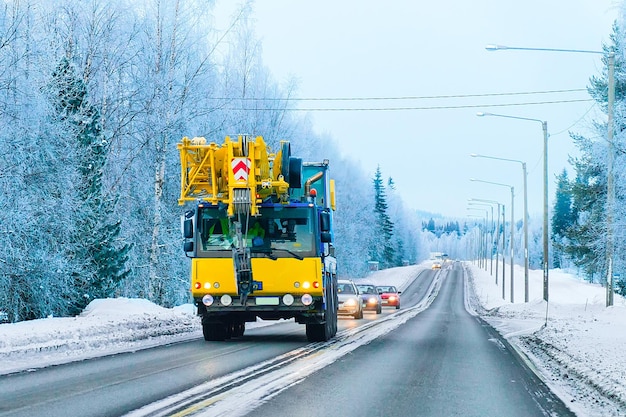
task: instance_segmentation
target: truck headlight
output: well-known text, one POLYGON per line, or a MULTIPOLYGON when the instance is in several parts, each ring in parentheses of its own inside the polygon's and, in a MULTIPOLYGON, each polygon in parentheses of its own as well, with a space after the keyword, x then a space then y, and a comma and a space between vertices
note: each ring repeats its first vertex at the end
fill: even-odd
POLYGON ((232 298, 230 295, 226 294, 224 295, 222 295, 220 299, 221 304, 225 306, 229 306, 232 302, 232 298))
POLYGON ((301 298, 302 303, 306 306, 307 306, 311 305, 313 301, 313 297, 309 294, 304 294, 301 298))
POLYGON ((290 306, 292 305, 294 301, 294 297, 290 294, 285 294, 282 299, 284 304, 288 306, 290 306))
POLYGON ((210 306, 213 304, 214 300, 214 298, 209 294, 207 294, 203 296, 202 301, 205 306, 210 306))

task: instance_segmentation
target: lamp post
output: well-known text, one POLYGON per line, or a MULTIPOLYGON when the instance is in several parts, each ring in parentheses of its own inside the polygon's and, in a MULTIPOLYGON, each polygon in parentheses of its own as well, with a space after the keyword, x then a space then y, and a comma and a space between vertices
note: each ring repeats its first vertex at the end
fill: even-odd
MULTIPOLYGON (((481 262, 483 239, 482 238, 482 231, 479 225, 479 229, 478 244, 475 253, 476 258, 474 259, 478 261, 478 268, 482 267, 481 262)), ((468 215, 469 218, 479 218, 484 220, 484 216, 474 215, 468 215)), ((474 263, 476 263, 475 260, 474 263)))
MULTIPOLYGON (((613 253, 614 249, 613 234, 613 209, 615 192, 614 187, 613 158, 614 158, 613 129, 615 86, 614 74, 615 68, 615 54, 612 50, 607 53, 602 51, 573 49, 539 48, 515 47, 494 44, 490 44, 485 46, 488 51, 509 50, 537 51, 552 52, 581 53, 607 55, 608 63, 608 75, 607 114, 608 118, 607 125, 607 140, 608 144, 607 167, 607 213, 606 217, 607 229, 607 249, 606 247, 607 265, 606 306, 612 306, 614 301, 613 292, 613 253)), ((544 299, 548 301, 547 249, 546 247, 547 237, 545 216, 544 212, 544 299)), ((547 145, 544 145, 545 154, 544 158, 547 158, 547 145)), ((544 123, 544 136, 547 128, 544 123)), ((544 168, 548 165, 544 159, 544 168)), ((548 202, 544 202, 544 210, 547 203, 548 202)))
POLYGON ((523 185, 524 189, 523 193, 524 203, 523 229, 524 237, 524 272, 525 294, 525 302, 529 302, 529 262, 528 239, 528 219, 527 196, 527 170, 525 162, 518 160, 496 157, 477 154, 471 154, 472 157, 477 157, 512 162, 520 163, 522 167, 523 177, 523 185))
POLYGON ((487 226, 489 217, 488 215, 488 211, 489 210, 476 208, 468 207, 467 210, 473 210, 484 211, 485 213, 483 231, 483 236, 481 239, 481 247, 485 249, 482 250, 483 253, 484 261, 484 267, 486 272, 487 270, 487 226))
MULTIPOLYGON (((504 225, 504 204, 497 202, 499 201, 482 199, 471 198, 467 201, 472 201, 483 202, 491 204, 497 204, 498 208, 497 223, 497 229, 495 247, 496 245, 496 255, 498 254, 499 239, 500 233, 500 206, 502 206, 503 220, 504 225)), ((496 256, 496 264, 495 284, 498 285, 498 256, 496 256)), ((504 235, 503 237, 502 251, 503 259, 503 263, 504 261, 505 252, 504 245, 504 235)), ((503 282, 504 280, 504 263, 503 265, 503 282)))
MULTIPOLYGON (((510 188, 511 194, 511 222, 510 229, 510 258, 511 262, 510 269, 510 294, 511 302, 514 303, 514 186, 506 184, 488 181, 471 178, 470 181, 479 182, 500 186, 502 186, 510 188)), ((504 293, 503 296, 504 299, 504 293)))
MULTIPOLYGON (((469 205, 484 206, 489 207, 491 210, 491 223, 489 229, 491 232, 492 239, 493 238, 494 220, 493 210, 493 206, 490 204, 479 202, 468 202, 469 205)), ((489 250, 490 264, 490 274, 493 275, 493 252, 490 248, 489 250)), ((487 235, 486 238, 486 250, 488 249, 487 246, 487 235)), ((491 247, 491 245, 488 246, 491 247)))
MULTIPOLYGON (((486 116, 502 117, 521 120, 538 122, 542 124, 543 136, 543 234, 543 299, 548 303, 549 295, 549 278, 548 274, 549 268, 549 253, 548 248, 549 244, 548 209, 548 140, 547 121, 543 121, 539 119, 521 117, 499 114, 478 112, 477 115, 481 117, 486 116)), ((524 173, 524 185, 526 194, 526 173, 524 173)), ((525 206, 525 212, 528 210, 525 206)), ((526 213, 524 218, 526 221, 526 213)), ((525 250, 527 253, 527 246, 525 250)), ((527 290, 526 297, 527 299, 527 290)))

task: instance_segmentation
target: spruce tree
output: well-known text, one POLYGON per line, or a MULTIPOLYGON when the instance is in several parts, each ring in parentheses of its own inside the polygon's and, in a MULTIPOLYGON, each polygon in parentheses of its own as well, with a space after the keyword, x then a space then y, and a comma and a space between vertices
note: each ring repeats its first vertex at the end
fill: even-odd
POLYGON ((130 245, 116 242, 122 222, 113 218, 113 211, 116 201, 106 195, 102 182, 108 147, 108 143, 100 123, 99 110, 87 100, 87 87, 68 57, 64 57, 52 75, 51 91, 52 99, 58 120, 76 140, 73 152, 76 160, 77 180, 75 189, 76 201, 80 201, 80 206, 76 208, 75 227, 76 232, 73 240, 65 249, 75 265, 73 276, 74 294, 68 295, 71 306, 70 311, 76 313, 83 309, 92 299, 111 297, 122 280, 130 271, 125 266, 130 245))
MULTIPOLYGON (((600 281, 605 280, 607 271, 606 256, 607 218, 606 214, 607 188, 607 118, 603 119, 595 124, 597 131, 591 138, 576 134, 570 134, 580 151, 581 156, 572 161, 576 174, 576 179, 570 183, 571 189, 573 226, 563 231, 567 241, 563 248, 568 257, 586 272, 589 278, 600 277, 600 281)), ((603 45, 603 50, 607 53, 602 57, 603 67, 601 76, 591 76, 588 91, 605 113, 608 109, 608 53, 612 51, 615 55, 615 109, 621 108, 626 97, 626 81, 623 76, 624 62, 622 28, 615 22, 610 38, 610 45, 603 45)), ((614 142, 612 148, 617 151, 614 155, 614 167, 622 166, 624 162, 624 152, 619 152, 622 133, 626 127, 626 120, 615 116, 614 125, 614 142)), ((619 265, 626 256, 622 242, 618 238, 614 242, 614 271, 619 265)), ((625 197, 618 192, 620 176, 617 174, 615 186, 616 192, 613 209, 623 207, 625 197)))
POLYGON ((380 262, 382 268, 387 268, 395 265, 396 258, 395 257, 393 244, 392 240, 393 236, 394 225, 387 212, 388 208, 386 197, 385 186, 383 182, 380 166, 378 166, 373 179, 375 203, 374 208, 374 213, 376 219, 374 241, 371 246, 370 255, 372 259, 380 262))
MULTIPOLYGON (((595 161, 588 153, 572 161, 577 174, 575 179, 569 185, 572 201, 572 214, 573 224, 563 231, 567 242, 562 248, 575 265, 583 269, 588 277, 592 280, 595 275, 604 276, 605 267, 604 238, 606 233, 605 222, 606 180, 606 171, 603 165, 595 161)), ((584 138, 577 137, 580 141, 584 138)))
POLYGON ((557 179, 557 187, 551 223, 551 227, 552 231, 551 238, 554 248, 554 268, 562 268, 562 257, 566 243, 566 234, 568 229, 574 226, 575 222, 572 210, 572 199, 569 181, 567 171, 564 169, 557 179))

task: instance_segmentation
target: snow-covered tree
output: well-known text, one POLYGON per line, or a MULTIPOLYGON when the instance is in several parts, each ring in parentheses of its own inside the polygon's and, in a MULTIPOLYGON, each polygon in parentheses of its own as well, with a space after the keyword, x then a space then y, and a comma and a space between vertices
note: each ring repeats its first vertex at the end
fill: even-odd
MULTIPOLYGON (((606 257, 606 239, 608 235, 606 206, 607 196, 607 149, 614 149, 615 197, 613 216, 616 222, 626 214, 622 208, 626 199, 626 181, 620 168, 626 166, 626 156, 623 150, 624 130, 626 123, 625 117, 626 79, 624 75, 624 35, 621 27, 616 23, 610 36, 611 43, 602 47, 607 54, 602 58, 604 66, 601 76, 592 76, 588 90, 603 110, 607 112, 608 94, 608 52, 615 52, 615 95, 614 140, 611 147, 606 147, 607 125, 604 120, 595 124, 597 134, 593 137, 588 137, 578 134, 571 134, 582 155, 572 161, 577 177, 570 183, 572 199, 572 213, 575 218, 575 224, 566 230, 565 235, 567 242, 564 247, 565 252, 575 264, 581 268, 591 280, 605 281, 607 268, 606 257)), ((621 240, 614 238, 614 271, 625 268, 626 249, 621 240)), ((612 228, 611 235, 618 229, 612 228)))
POLYGON ((379 165, 375 172, 373 180, 374 198, 374 203, 375 223, 372 225, 377 232, 371 243, 370 256, 372 260, 380 262, 381 268, 387 268, 395 265, 393 240, 394 225, 388 213, 388 206, 385 186, 379 165))
POLYGON ((551 238, 554 250, 553 253, 553 264, 555 268, 561 268, 563 265, 563 249, 566 244, 566 237, 567 229, 573 226, 575 221, 572 215, 572 200, 567 172, 565 168, 557 179, 557 184, 556 195, 551 222, 551 238))
POLYGON ((63 58, 53 74, 49 92, 56 112, 56 121, 76 141, 66 150, 74 155, 75 159, 74 165, 77 171, 77 182, 74 190, 79 209, 75 211, 75 233, 67 250, 68 257, 74 261, 75 269, 72 275, 76 293, 73 300, 74 312, 79 312, 93 299, 113 296, 120 282, 129 272, 125 264, 130 245, 117 242, 120 231, 120 221, 112 216, 116 200, 106 195, 102 182, 104 165, 107 157, 108 143, 101 126, 99 110, 89 102, 87 88, 70 60, 71 51, 63 58))

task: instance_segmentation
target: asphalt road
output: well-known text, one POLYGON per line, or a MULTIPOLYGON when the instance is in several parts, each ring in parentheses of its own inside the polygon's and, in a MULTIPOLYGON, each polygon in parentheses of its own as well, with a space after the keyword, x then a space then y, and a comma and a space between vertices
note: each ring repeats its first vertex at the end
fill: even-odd
MULTIPOLYGON (((429 307, 387 334, 355 349, 288 388, 278 389, 279 393, 262 403, 242 404, 255 416, 462 416, 516 416, 571 415, 560 401, 533 374, 487 324, 467 313, 464 308, 462 269, 458 266, 447 266, 441 272, 426 270, 403 292, 401 314, 412 306, 422 302, 436 278, 441 278, 441 290, 429 307)), ((208 342, 198 340, 0 377, 0 416, 118 416, 169 396, 259 365, 264 361, 309 349, 308 364, 340 348, 332 343, 308 344, 303 326, 291 322, 248 330, 244 337, 224 342, 208 342)), ((343 346, 357 343, 360 328, 366 329, 361 334, 375 330, 379 323, 390 323, 398 313, 395 309, 384 309, 384 314, 366 313, 363 320, 339 318, 339 331, 343 333, 343 346)), ((239 382, 216 389, 225 398, 239 382)), ((275 362, 277 371, 288 368, 287 362, 275 362)), ((211 405, 213 393, 202 397, 211 405)), ((193 407, 187 407, 180 415, 189 415, 193 407)), ((257 377, 250 374, 244 378, 254 381, 257 377)))
MULTIPOLYGON (((441 290, 429 308, 392 332, 363 346, 276 396, 250 413, 256 417, 285 416, 420 416, 481 416, 531 417, 536 416, 574 416, 561 401, 527 368, 504 340, 484 322, 469 314, 464 307, 464 289, 462 268, 458 264, 446 266, 441 273, 443 278, 441 290)), ((420 278, 427 280, 435 271, 429 271, 420 278)))
POLYGON ((48 417, 91 416, 118 416, 152 402, 210 380, 303 346, 307 344, 303 326, 292 323, 250 330, 250 335, 236 341, 222 343, 218 342, 206 342, 202 339, 150 349, 41 369, 30 372, 0 376, 0 416, 28 416, 39 415, 48 417))
MULTIPOLYGON (((43 415, 47 417, 90 416, 119 416, 158 400, 232 373, 258 364, 308 345, 303 325, 288 322, 246 330, 244 337, 223 342, 206 342, 202 339, 100 358, 8 375, 0 376, 0 416, 24 416, 43 415)), ((364 320, 339 319, 339 330, 351 329, 376 320, 396 310, 389 309, 381 315, 366 312, 364 320)), ((407 295, 407 302, 428 290, 425 282, 419 282, 407 295)))

